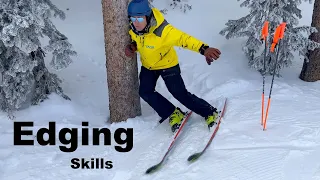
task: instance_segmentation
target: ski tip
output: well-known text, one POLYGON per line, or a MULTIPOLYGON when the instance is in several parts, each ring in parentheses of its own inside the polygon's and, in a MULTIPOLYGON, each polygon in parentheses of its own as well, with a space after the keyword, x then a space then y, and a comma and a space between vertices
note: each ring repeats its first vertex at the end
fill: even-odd
POLYGON ((150 174, 158 170, 161 166, 161 164, 156 164, 158 165, 155 165, 151 167, 148 169, 147 170, 145 173, 148 174, 150 174))
POLYGON ((193 154, 188 157, 188 161, 191 162, 193 162, 197 160, 201 155, 201 153, 196 153, 194 154, 193 154))

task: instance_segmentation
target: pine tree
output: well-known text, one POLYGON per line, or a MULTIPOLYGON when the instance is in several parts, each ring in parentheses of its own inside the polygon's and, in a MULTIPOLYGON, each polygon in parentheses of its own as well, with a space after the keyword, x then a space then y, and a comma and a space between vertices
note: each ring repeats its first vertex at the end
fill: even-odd
POLYGON ((130 28, 129 27, 127 10, 129 2, 129 0, 102 0, 102 6, 104 30, 106 59, 107 76, 109 100, 110 122, 120 122, 141 115, 141 108, 139 92, 139 84, 138 71, 137 56, 130 58, 126 57, 123 50, 127 44, 131 42, 130 36, 128 32, 130 28))
MULTIPOLYGON (((182 12, 186 13, 187 11, 192 9, 192 6, 188 4, 188 0, 180 1, 182 0, 171 0, 168 2, 168 6, 169 6, 173 9, 179 8, 182 12)), ((168 11, 168 9, 166 8, 159 10, 164 14, 166 14, 168 11)), ((153 4, 154 0, 149 0, 149 2, 152 8, 153 6, 154 8, 153 4)))
MULTIPOLYGON (((269 32, 268 45, 272 44, 273 34, 277 26, 283 22, 287 22, 285 34, 282 44, 279 50, 280 53, 277 66, 277 70, 275 75, 279 76, 281 68, 290 66, 294 57, 295 57, 294 52, 298 52, 301 56, 305 57, 307 51, 320 47, 320 44, 307 38, 312 32, 317 32, 316 28, 309 26, 301 26, 297 27, 299 20, 302 17, 301 12, 297 5, 301 4, 301 0, 245 0, 239 7, 247 7, 251 10, 249 14, 237 20, 230 20, 226 23, 226 27, 220 31, 220 35, 225 35, 227 39, 237 37, 247 37, 243 50, 249 61, 248 60, 249 67, 253 68, 261 72, 263 68, 264 52, 264 43, 260 40, 262 27, 265 21, 269 21, 269 32)), ((265 74, 272 74, 275 60, 275 53, 268 53, 267 56, 266 69, 265 74)), ((308 1, 311 3, 311 0, 303 0, 308 1)))
POLYGON ((63 98, 71 100, 68 96, 64 94, 60 86, 61 80, 54 74, 49 72, 45 65, 45 53, 52 53, 52 59, 50 64, 54 69, 59 70, 68 66, 72 61, 71 56, 76 55, 76 52, 72 50, 72 46, 65 35, 59 32, 49 18, 58 17, 65 20, 65 15, 63 11, 59 10, 50 0, 1 0, 0 9, 0 87, 0 109, 6 111, 12 118, 12 111, 20 109, 23 105, 34 104, 38 104, 49 97, 47 96, 53 92, 60 94, 63 98), (46 36, 49 38, 48 45, 42 45, 40 40, 46 36))
MULTIPOLYGON (((307 58, 305 58, 302 69, 300 75, 300 79, 308 82, 312 82, 320 80, 320 48, 317 48, 317 49, 313 51, 309 51, 307 54, 307 58)), ((320 0, 315 0, 313 12, 312 21, 311 25, 315 27, 319 30, 320 30, 320 0)), ((318 32, 310 35, 310 39, 312 40, 320 43, 320 32, 318 32)))

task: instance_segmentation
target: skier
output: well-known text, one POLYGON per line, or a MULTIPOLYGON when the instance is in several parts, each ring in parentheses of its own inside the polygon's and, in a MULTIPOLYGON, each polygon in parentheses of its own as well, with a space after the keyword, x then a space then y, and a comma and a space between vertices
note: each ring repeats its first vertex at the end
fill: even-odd
POLYGON ((129 31, 132 42, 125 47, 125 55, 132 58, 135 52, 139 52, 142 65, 139 77, 140 82, 139 93, 140 97, 150 105, 158 114, 164 120, 169 118, 169 122, 172 132, 175 132, 179 127, 184 117, 184 114, 179 107, 176 107, 159 93, 154 89, 160 75, 163 79, 169 92, 182 104, 186 107, 204 118, 209 128, 213 126, 218 116, 217 109, 204 100, 189 92, 186 88, 180 73, 181 73, 177 55, 174 46, 179 46, 204 55, 208 65, 214 60, 218 59, 221 53, 218 49, 209 47, 208 45, 197 39, 179 30, 165 20, 161 12, 156 8, 151 8, 147 0, 132 0, 128 6, 128 16, 131 29, 129 31))

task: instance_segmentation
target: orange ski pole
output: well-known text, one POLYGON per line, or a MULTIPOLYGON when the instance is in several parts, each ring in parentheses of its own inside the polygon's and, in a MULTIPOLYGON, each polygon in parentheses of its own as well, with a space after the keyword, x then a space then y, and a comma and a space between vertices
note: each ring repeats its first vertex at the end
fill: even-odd
POLYGON ((265 119, 263 125, 263 130, 266 130, 266 124, 269 111, 270 106, 271 96, 273 85, 275 73, 276 71, 277 63, 279 56, 279 48, 280 44, 279 41, 283 39, 284 35, 285 27, 286 27, 286 23, 281 23, 276 29, 276 33, 275 31, 273 42, 271 46, 271 52, 274 52, 274 50, 278 43, 279 43, 278 48, 277 46, 277 51, 276 60, 274 65, 273 74, 271 85, 268 101, 266 113, 265 119))
POLYGON ((263 125, 264 109, 264 95, 265 79, 265 66, 267 50, 267 44, 268 28, 269 22, 267 21, 266 20, 262 29, 261 37, 261 41, 265 41, 265 48, 264 55, 263 66, 263 70, 262 74, 263 76, 263 80, 262 97, 262 110, 261 121, 261 125, 263 125))

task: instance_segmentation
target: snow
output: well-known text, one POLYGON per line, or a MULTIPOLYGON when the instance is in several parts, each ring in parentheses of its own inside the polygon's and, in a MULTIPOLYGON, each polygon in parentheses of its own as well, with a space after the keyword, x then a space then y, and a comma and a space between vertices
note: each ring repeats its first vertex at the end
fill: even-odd
MULTIPOLYGON (((215 1, 204 0, 200 1, 189 1, 193 8, 184 15, 178 9, 169 11, 166 17, 170 23, 221 50, 223 56, 209 67, 206 63, 204 57, 194 52, 177 48, 184 80, 188 90, 214 104, 220 103, 219 98, 228 97, 227 111, 223 119, 218 133, 206 153, 197 161, 191 164, 187 163, 187 157, 204 146, 210 135, 201 117, 195 114, 191 118, 166 164, 156 173, 149 175, 143 174, 149 167, 159 162, 169 145, 172 135, 167 121, 157 127, 158 115, 142 100, 143 115, 117 124, 106 124, 109 114, 105 62, 101 1, 74 0, 70 1, 56 0, 55 4, 64 10, 68 8, 66 21, 55 20, 57 28, 66 34, 78 53, 74 63, 68 68, 57 73, 63 80, 63 90, 73 101, 67 101, 54 94, 39 106, 34 106, 17 112, 15 121, 34 121, 34 127, 23 128, 33 130, 33 136, 23 136, 23 139, 36 139, 36 130, 48 126, 49 121, 56 121, 56 133, 63 128, 79 128, 79 141, 77 149, 70 153, 62 152, 59 148, 60 143, 58 134, 56 134, 56 146, 41 146, 35 141, 35 146, 13 146, 13 122, 7 118, 6 113, 0 113, 0 180, 42 180, 71 179, 144 180, 148 179, 159 180, 168 179, 173 180, 188 179, 259 180, 320 180, 320 174, 320 95, 320 82, 309 83, 301 81, 298 77, 303 63, 298 57, 292 67, 282 70, 282 77, 275 79, 266 131, 262 131, 260 123, 261 107, 262 77, 256 72, 248 68, 247 61, 241 51, 242 38, 227 40, 217 33, 224 27, 224 23, 229 19, 240 18, 247 10, 239 7, 239 2, 215 1), (84 120, 89 122, 89 128, 110 128, 112 141, 110 146, 81 146, 81 124, 84 120), (112 169, 71 169, 71 158, 102 158, 106 161, 113 161, 112 169), (127 153, 120 153, 114 148, 118 145, 113 136, 118 128, 133 128, 133 149, 127 153)), ((305 3, 301 6, 303 15, 301 24, 310 25, 313 5, 305 3)), ((163 81, 160 78, 156 89, 178 106, 184 109, 168 92, 163 81)), ((266 101, 269 93, 271 77, 266 77, 266 101)), ((166 1, 156 1, 155 5, 161 9, 165 7, 166 1)), ((92 131, 88 140, 92 141, 92 131)))

